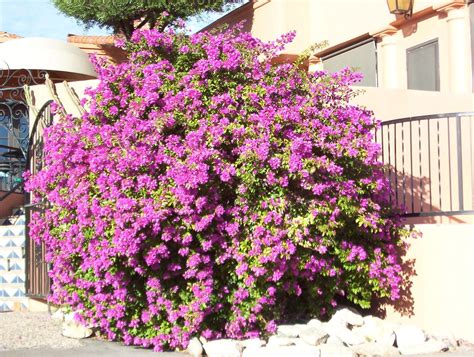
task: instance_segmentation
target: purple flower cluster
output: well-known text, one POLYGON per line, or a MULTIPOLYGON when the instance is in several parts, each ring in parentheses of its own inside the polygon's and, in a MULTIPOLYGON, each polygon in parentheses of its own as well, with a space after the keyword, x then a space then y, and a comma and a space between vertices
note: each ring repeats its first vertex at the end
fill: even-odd
POLYGON ((45 161, 43 170, 28 179, 27 186, 37 200, 48 199, 52 208, 41 214, 36 212, 30 227, 31 237, 46 244, 52 282, 52 301, 81 312, 80 320, 96 326, 106 337, 157 349, 185 347, 192 336, 244 338, 275 331, 276 322, 303 314, 320 316, 333 310, 338 294, 365 307, 373 296, 390 296, 396 300, 401 282, 400 258, 396 249, 405 233, 397 220, 391 218, 386 198, 388 187, 377 158, 379 147, 373 143, 373 132, 377 124, 370 112, 349 102, 353 94, 349 87, 359 76, 346 71, 332 75, 320 72, 311 75, 293 64, 272 65, 272 61, 293 37, 291 33, 272 43, 264 43, 235 28, 219 34, 200 33, 189 36, 181 32, 148 30, 135 33, 130 43, 124 45, 130 52, 128 63, 98 66, 100 84, 88 92, 87 111, 81 118, 66 116, 45 132, 45 161))

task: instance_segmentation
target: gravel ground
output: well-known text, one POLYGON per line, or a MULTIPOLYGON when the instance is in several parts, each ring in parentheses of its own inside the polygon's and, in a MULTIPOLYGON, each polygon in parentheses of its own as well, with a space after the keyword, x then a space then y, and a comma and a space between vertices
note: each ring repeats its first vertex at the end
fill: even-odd
POLYGON ((56 349, 67 349, 82 346, 78 340, 66 338, 61 335, 61 321, 52 320, 48 312, 0 312, 0 355, 2 355, 1 351, 5 351, 21 349, 31 349, 44 347, 48 347, 56 349))

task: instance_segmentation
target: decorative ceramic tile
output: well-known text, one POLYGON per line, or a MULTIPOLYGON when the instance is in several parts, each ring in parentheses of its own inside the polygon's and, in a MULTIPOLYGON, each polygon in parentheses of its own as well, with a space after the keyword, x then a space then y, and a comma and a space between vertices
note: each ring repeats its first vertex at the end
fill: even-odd
POLYGON ((17 253, 13 251, 13 252, 10 253, 7 258, 13 259, 17 259, 21 258, 17 253))
POLYGON ((12 231, 11 229, 8 229, 4 232, 3 232, 2 236, 15 236, 15 235, 12 231))
POLYGON ((26 281, 19 276, 16 276, 9 282, 12 283, 23 283, 26 281))
POLYGON ((0 226, 0 311, 13 311, 14 306, 18 308, 17 304, 21 303, 21 308, 27 310, 27 299, 25 296, 25 261, 24 257, 25 237, 24 216, 11 217, 3 222, 10 225, 0 226), (11 225, 12 222, 16 225, 11 225))
POLYGON ((16 287, 11 287, 9 288, 4 288, 3 290, 11 297, 20 297, 24 296, 25 287, 20 288, 16 287))
POLYGON ((6 302, 2 303, 0 303, 0 311, 12 311, 12 306, 6 302))
POLYGON ((25 295, 24 291, 23 291, 20 289, 19 289, 12 295, 15 297, 24 297, 25 295))
POLYGON ((23 270, 23 268, 17 263, 13 263, 10 267, 10 269, 11 271, 16 270, 23 270))

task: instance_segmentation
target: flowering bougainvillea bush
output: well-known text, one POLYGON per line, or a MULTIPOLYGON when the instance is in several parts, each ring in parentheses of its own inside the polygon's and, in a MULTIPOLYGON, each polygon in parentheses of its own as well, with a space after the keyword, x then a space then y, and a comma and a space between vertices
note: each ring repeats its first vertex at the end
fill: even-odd
POLYGON ((158 349, 185 347, 192 336, 244 338, 275 331, 277 321, 330 314, 339 296, 366 308, 374 296, 397 299, 402 278, 398 249, 407 233, 387 206, 388 185, 377 160, 378 148, 372 137, 377 124, 369 110, 348 103, 354 93, 349 87, 359 76, 346 71, 331 75, 321 72, 309 74, 297 63, 276 64, 279 52, 294 37, 291 33, 274 42, 264 43, 233 28, 218 34, 147 30, 135 33, 131 42, 123 45, 130 51, 128 63, 98 66, 100 84, 88 91, 87 112, 80 117, 65 116, 45 132, 45 160, 43 170, 28 179, 28 188, 37 200, 48 200, 50 209, 34 215, 30 228, 32 238, 45 243, 53 281, 51 301, 79 310, 82 322, 96 326, 106 337, 158 349))

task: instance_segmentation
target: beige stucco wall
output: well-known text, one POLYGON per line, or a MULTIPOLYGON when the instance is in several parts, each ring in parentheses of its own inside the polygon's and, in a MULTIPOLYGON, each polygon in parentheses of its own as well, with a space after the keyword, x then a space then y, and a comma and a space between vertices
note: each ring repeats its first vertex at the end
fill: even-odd
MULTIPOLYGON (((310 20, 309 40, 315 42, 328 41, 330 46, 332 46, 378 29, 385 26, 397 18, 389 13, 386 1, 374 0, 349 1, 345 0, 296 0, 296 2, 302 1, 308 4, 310 20)), ((416 0, 414 11, 420 10, 432 5, 433 0, 416 0)), ((289 0, 287 4, 293 4, 294 0, 289 0)), ((302 33, 302 37, 307 35, 302 33)))
POLYGON ((391 89, 367 87, 353 87, 360 92, 353 100, 354 103, 363 105, 372 110, 377 118, 383 121, 393 119, 415 116, 444 113, 461 112, 469 112, 474 111, 474 94, 467 93, 463 94, 448 93, 399 89, 391 89))
MULTIPOLYGON (((395 20, 396 16, 389 14, 386 1, 374 0, 351 1, 343 0, 257 0, 253 6, 253 10, 242 12, 236 11, 235 16, 227 17, 225 22, 232 25, 242 21, 246 21, 246 28, 255 36, 264 40, 272 40, 284 33, 291 31, 297 31, 296 41, 287 48, 286 53, 299 53, 307 48, 312 44, 324 41, 328 41, 331 46, 378 29, 395 20)), ((432 5, 433 0, 416 0, 414 12, 432 5)))
POLYGON ((372 36, 377 42, 377 58, 378 86, 388 88, 407 88, 407 68, 406 63, 407 49, 432 40, 438 39, 439 54, 440 92, 472 92, 473 84, 469 14, 468 7, 458 0, 415 0, 414 20, 406 21, 389 13, 386 1, 374 0, 353 1, 341 0, 258 0, 252 4, 246 5, 212 24, 208 28, 224 24, 232 25, 243 21, 247 22, 243 28, 262 40, 273 40, 282 34, 291 31, 296 31, 296 39, 284 49, 285 54, 297 55, 314 44, 327 41, 329 46, 328 52, 334 46, 353 41, 361 36, 372 36))
POLYGON ((474 224, 418 224, 414 227, 423 234, 422 238, 411 241, 408 258, 414 260, 415 275, 411 278, 413 285, 411 291, 413 299, 413 316, 401 315, 392 308, 387 308, 387 318, 395 322, 403 322, 415 325, 435 334, 453 334, 458 338, 462 338, 474 343, 474 258, 474 224))
POLYGON ((379 49, 377 53, 379 66, 378 67, 379 87, 388 87, 384 79, 388 77, 392 77, 396 88, 407 88, 407 49, 437 39, 439 48, 439 58, 440 92, 451 92, 456 91, 452 84, 451 78, 453 74, 450 67, 461 65, 465 75, 463 79, 463 87, 465 92, 470 92, 472 87, 471 62, 470 54, 469 17, 469 12, 467 7, 459 10, 459 14, 463 16, 461 22, 465 29, 458 34, 454 35, 450 32, 449 23, 450 20, 445 12, 441 12, 435 15, 417 22, 409 22, 402 26, 400 30, 390 36, 396 47, 395 60, 396 66, 389 69, 390 73, 386 73, 386 68, 383 64, 387 61, 386 54, 381 45, 381 38, 378 42, 379 49), (457 54, 452 52, 453 42, 460 42, 465 50, 465 54, 457 54), (459 56, 463 57, 461 62, 459 56))

